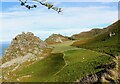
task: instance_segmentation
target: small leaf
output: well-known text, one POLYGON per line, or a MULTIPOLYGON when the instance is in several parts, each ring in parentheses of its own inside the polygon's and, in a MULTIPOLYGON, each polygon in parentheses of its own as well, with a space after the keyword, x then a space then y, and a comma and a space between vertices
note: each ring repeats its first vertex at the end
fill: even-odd
POLYGON ((26 4, 22 2, 21 3, 22 6, 26 4))
POLYGON ((36 5, 32 5, 36 8, 38 6, 36 5))

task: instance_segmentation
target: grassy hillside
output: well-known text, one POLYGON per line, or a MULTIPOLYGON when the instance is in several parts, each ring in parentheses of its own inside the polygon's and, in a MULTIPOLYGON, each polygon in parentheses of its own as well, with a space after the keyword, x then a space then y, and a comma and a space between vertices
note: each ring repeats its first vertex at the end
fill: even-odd
POLYGON ((48 79, 52 77, 53 73, 54 74, 62 68, 65 64, 63 57, 63 54, 57 53, 59 54, 53 54, 45 59, 44 59, 33 64, 21 70, 19 69, 20 70, 16 70, 18 71, 13 73, 18 75, 16 76, 13 75, 12 78, 11 82, 12 81, 18 81, 18 79, 22 82, 29 82, 27 81, 32 82, 37 82, 44 81, 44 82, 48 80, 48 79), (27 77, 28 76, 30 77, 27 77))
POLYGON ((110 62, 111 62, 112 57, 108 55, 101 53, 100 53, 93 51, 80 48, 76 48, 72 46, 69 46, 73 43, 71 42, 67 42, 65 43, 52 45, 50 46, 54 46, 54 49, 51 55, 46 58, 31 65, 23 69, 20 69, 13 73, 18 75, 12 77, 13 80, 11 81, 17 81, 19 80, 21 82, 40 82, 73 82, 79 80, 83 77, 92 73, 98 72, 99 71, 103 69, 104 68, 96 69, 97 65, 98 66, 106 64, 110 62))
MULTIPOLYGON (((9 76, 7 80, 9 83, 9 81, 16 82, 16 81, 23 82, 73 82, 78 81, 84 77, 89 76, 87 75, 93 74, 100 71, 104 69, 106 67, 100 67, 106 65, 113 62, 112 59, 114 58, 111 56, 115 56, 118 55, 120 51, 119 48, 119 43, 120 45, 118 38, 120 36, 119 34, 120 29, 118 29, 118 23, 120 23, 120 21, 117 22, 108 27, 103 29, 101 33, 97 34, 95 32, 92 34, 96 36, 92 36, 91 35, 89 39, 80 39, 75 42, 75 40, 73 41, 64 41, 59 44, 53 44, 48 46, 48 47, 52 47, 53 50, 52 51, 46 58, 39 60, 38 60, 27 66, 23 68, 19 68, 15 71, 11 71, 7 70, 8 72, 3 71, 5 72, 2 74, 6 75, 7 72, 7 75, 9 76), (110 32, 114 32, 115 34, 115 35, 111 37, 109 36, 110 32), (72 45, 74 46, 71 46, 72 45), (9 72, 9 75, 8 73, 9 72)), ((59 39, 57 39, 57 41, 62 41, 59 39)), ((48 52, 44 53, 47 54, 47 53, 48 52)), ((92 31, 96 31, 94 30, 93 30, 92 31)), ((56 42, 56 39, 55 40, 56 42)))
POLYGON ((112 56, 114 56, 120 54, 119 51, 120 53, 119 44, 120 44, 118 38, 119 36, 120 38, 119 32, 120 34, 120 28, 118 28, 119 23, 120 25, 120 20, 111 25, 106 28, 102 29, 104 30, 104 32, 97 36, 88 40, 77 41, 73 43, 73 46, 76 46, 81 48, 85 48, 101 52, 108 54, 112 56), (109 37, 110 32, 114 32, 115 34, 115 36, 110 37, 110 35, 109 37))
POLYGON ((70 50, 77 49, 77 48, 73 46, 69 46, 75 41, 66 41, 66 42, 59 44, 57 44, 49 45, 54 48, 52 52, 53 53, 63 53, 65 51, 70 50))
POLYGON ((78 40, 83 40, 92 38, 102 33, 103 30, 101 29, 96 28, 91 30, 90 31, 82 32, 81 33, 72 35, 71 37, 78 40))
POLYGON ((111 58, 111 57, 107 55, 94 52, 93 52, 89 50, 80 49, 76 49, 74 50, 65 51, 65 53, 63 54, 65 54, 64 58, 66 63, 65 67, 55 75, 51 79, 50 81, 58 81, 62 82, 64 81, 69 82, 73 82, 79 80, 83 77, 85 76, 99 71, 103 69, 95 69, 96 67, 109 62, 111 58))

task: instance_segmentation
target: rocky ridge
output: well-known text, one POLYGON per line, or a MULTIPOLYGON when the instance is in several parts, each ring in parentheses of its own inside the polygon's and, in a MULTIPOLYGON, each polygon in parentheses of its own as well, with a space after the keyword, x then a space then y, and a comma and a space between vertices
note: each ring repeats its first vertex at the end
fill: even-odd
POLYGON ((70 39, 68 37, 64 36, 63 36, 60 34, 52 34, 52 35, 48 37, 45 41, 46 42, 49 44, 61 43, 65 41, 68 41, 70 39))
POLYGON ((37 55, 42 54, 40 53, 44 50, 43 49, 47 47, 47 43, 41 40, 39 37, 35 36, 34 35, 33 33, 29 32, 26 33, 22 32, 22 34, 17 35, 12 41, 10 46, 5 50, 5 53, 3 57, 3 63, 11 60, 12 59, 22 56, 24 56, 28 54, 29 53, 36 56, 37 55))
POLYGON ((16 72, 16 71, 24 68, 27 67, 32 64, 38 61, 43 59, 48 56, 49 56, 49 53, 50 55, 52 49, 50 48, 48 48, 47 43, 41 40, 39 37, 35 36, 34 35, 33 33, 29 32, 26 33, 22 32, 22 34, 17 35, 12 41, 10 46, 5 50, 5 53, 2 59, 2 65, 0 67, 0 71, 2 68, 2 71, 3 75, 0 75, 0 80, 5 81, 10 81, 12 80, 12 76, 15 76, 18 75, 13 73, 16 72))

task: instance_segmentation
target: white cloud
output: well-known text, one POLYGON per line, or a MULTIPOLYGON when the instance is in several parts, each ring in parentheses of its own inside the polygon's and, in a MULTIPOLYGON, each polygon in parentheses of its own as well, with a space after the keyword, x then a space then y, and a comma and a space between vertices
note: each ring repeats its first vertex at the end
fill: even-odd
MULTIPOLYGON (((106 23, 107 24, 111 24, 117 20, 118 13, 117 10, 111 10, 111 7, 105 6, 101 6, 97 7, 98 6, 94 7, 72 7, 64 8, 63 7, 64 11, 63 15, 58 15, 55 11, 49 10, 48 10, 45 8, 44 7, 39 9, 39 8, 32 10, 27 10, 23 8, 25 10, 21 10, 23 9, 17 7, 13 8, 14 11, 12 12, 3 12, 2 21, 2 35, 0 35, 2 39, 2 41, 10 40, 18 34, 24 31, 25 32, 30 31, 34 33, 38 36, 43 39, 49 36, 50 34, 55 33, 60 33, 64 35, 69 35, 69 36, 73 34, 92 29, 94 27, 104 27, 106 23), (45 11, 46 9, 47 11, 47 12, 45 11)), ((12 9, 8 9, 11 10, 13 10, 12 9)))

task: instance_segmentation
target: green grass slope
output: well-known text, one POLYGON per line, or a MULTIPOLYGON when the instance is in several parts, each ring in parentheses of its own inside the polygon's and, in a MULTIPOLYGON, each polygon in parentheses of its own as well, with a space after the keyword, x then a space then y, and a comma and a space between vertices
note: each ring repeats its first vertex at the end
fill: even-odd
POLYGON ((13 77, 15 82, 18 78, 20 82, 53 82, 73 82, 79 80, 84 76, 88 75, 92 73, 98 72, 99 71, 103 69, 96 69, 97 66, 103 65, 110 62, 112 57, 108 55, 85 49, 80 48, 76 48, 72 46, 69 46, 73 43, 71 42, 65 42, 67 43, 52 45, 53 47, 54 45, 54 51, 53 49, 52 55, 48 56, 47 58, 37 62, 33 64, 28 67, 23 69, 16 72, 17 76, 18 77, 13 77), (30 75, 30 77, 25 77, 23 76, 28 76, 26 75, 30 75))
POLYGON ((65 51, 64 56, 65 61, 66 65, 57 73, 52 77, 50 81, 55 82, 74 82, 81 79, 83 77, 92 73, 98 72, 99 71, 103 69, 95 69, 96 67, 109 62, 111 58, 110 56, 103 54, 88 50, 82 49, 74 49, 76 50, 71 50, 65 51))
POLYGON ((80 41, 73 43, 73 46, 76 46, 81 48, 85 48, 93 50, 100 52, 102 52, 108 54, 112 56, 115 56, 120 54, 120 52, 119 54, 120 50, 119 45, 120 47, 119 39, 118 38, 120 37, 119 32, 120 34, 120 28, 118 28, 119 24, 120 24, 120 20, 118 21, 104 29, 103 28, 104 32, 103 33, 97 36, 86 41, 82 43, 80 42, 82 41, 80 41), (115 36, 110 37, 110 35, 109 37, 110 32, 114 32, 115 34, 115 36))
POLYGON ((73 46, 69 46, 75 41, 66 41, 66 42, 59 44, 54 44, 49 46, 54 48, 52 52, 53 53, 63 53, 63 52, 68 50, 79 49, 73 46))
POLYGON ((44 82, 48 80, 48 79, 52 77, 53 73, 54 74, 62 68, 65 64, 63 57, 63 54, 57 53, 59 54, 53 54, 45 59, 44 59, 33 64, 28 67, 21 70, 19 70, 14 74, 17 74, 17 77, 13 77, 13 81, 17 81, 17 79, 19 79, 21 83, 22 82, 43 82, 44 80, 44 82), (29 75, 31 76, 29 77, 24 77, 28 75, 29 75))

